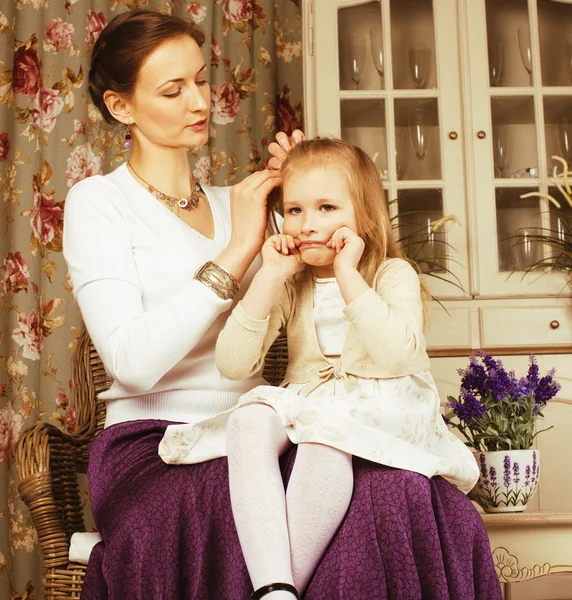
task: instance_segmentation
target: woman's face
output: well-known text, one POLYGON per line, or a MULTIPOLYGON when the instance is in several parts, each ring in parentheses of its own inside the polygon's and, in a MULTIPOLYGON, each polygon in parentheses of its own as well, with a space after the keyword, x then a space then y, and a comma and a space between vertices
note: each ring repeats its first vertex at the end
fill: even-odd
POLYGON ((208 139, 208 123, 210 103, 210 88, 206 78, 207 67, 200 49, 194 39, 189 36, 181 36, 165 43, 155 50, 143 64, 140 70, 133 95, 127 102, 134 126, 133 134, 139 143, 145 144, 149 142, 154 145, 173 148, 193 148, 206 144, 208 139))

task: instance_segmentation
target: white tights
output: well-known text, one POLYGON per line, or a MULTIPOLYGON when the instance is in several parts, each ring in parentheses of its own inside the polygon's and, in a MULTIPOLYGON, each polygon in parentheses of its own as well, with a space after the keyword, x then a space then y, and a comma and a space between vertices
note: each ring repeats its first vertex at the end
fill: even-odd
MULTIPOLYGON (((228 424, 227 439, 231 502, 238 534, 248 570, 255 590, 274 582, 293 583, 300 594, 304 591, 321 557, 346 513, 353 491, 352 456, 331 447, 318 444, 300 443, 286 494, 279 468, 278 458, 291 444, 281 421, 273 409, 265 405, 256 404, 239 408, 231 414, 228 424)), ((292 595, 287 591, 269 593, 264 600, 292 599, 292 595)))

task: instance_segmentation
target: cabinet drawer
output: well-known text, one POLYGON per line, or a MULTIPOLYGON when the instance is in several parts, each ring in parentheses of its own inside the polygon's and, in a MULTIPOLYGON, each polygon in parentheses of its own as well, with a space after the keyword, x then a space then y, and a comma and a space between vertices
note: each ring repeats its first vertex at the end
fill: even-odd
POLYGON ((532 306, 519 308, 505 307, 488 307, 480 308, 480 315, 482 342, 483 347, 530 346, 572 346, 572 311, 569 305, 563 301, 561 305, 536 307, 532 306), (558 323, 557 328, 552 326, 558 323))
POLYGON ((466 348, 470 349, 472 347, 471 324, 471 312, 469 308, 463 307, 447 307, 447 312, 442 306, 431 306, 429 329, 426 333, 426 341, 428 349, 456 348, 466 348))

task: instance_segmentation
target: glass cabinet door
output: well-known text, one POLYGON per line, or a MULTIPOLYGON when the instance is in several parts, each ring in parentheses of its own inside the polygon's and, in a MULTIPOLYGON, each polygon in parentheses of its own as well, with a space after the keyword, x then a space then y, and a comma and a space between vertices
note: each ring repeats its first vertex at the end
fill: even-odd
POLYGON ((491 296, 556 295, 564 290, 564 277, 557 273, 536 271, 525 276, 527 267, 547 258, 550 251, 537 243, 536 238, 559 224, 558 213, 548 200, 530 193, 550 194, 550 177, 557 162, 551 157, 558 154, 570 162, 572 158, 572 43, 572 4, 547 0, 464 0, 468 30, 471 114, 472 130, 468 132, 474 142, 468 146, 468 164, 474 164, 474 198, 469 200, 476 207, 470 235, 478 269, 473 285, 477 295, 491 296))
POLYGON ((464 188, 463 130, 459 73, 457 0, 315 0, 315 71, 314 102, 316 106, 315 130, 309 129, 309 134, 340 136, 362 147, 373 159, 382 176, 396 233, 408 255, 417 261, 423 270, 439 276, 425 278, 430 290, 437 297, 465 297, 470 294, 464 188), (458 283, 459 287, 440 279, 439 275, 458 283))

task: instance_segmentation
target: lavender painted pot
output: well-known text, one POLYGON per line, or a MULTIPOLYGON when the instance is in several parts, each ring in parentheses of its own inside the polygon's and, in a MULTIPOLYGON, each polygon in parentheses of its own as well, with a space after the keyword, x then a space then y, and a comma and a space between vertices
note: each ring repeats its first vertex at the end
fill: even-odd
POLYGON ((523 450, 482 452, 473 452, 480 469, 480 476, 478 482, 470 493, 469 497, 474 500, 487 512, 520 512, 525 510, 527 504, 535 494, 538 486, 539 476, 539 451, 535 449, 523 450))

